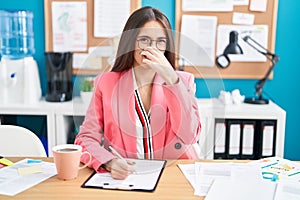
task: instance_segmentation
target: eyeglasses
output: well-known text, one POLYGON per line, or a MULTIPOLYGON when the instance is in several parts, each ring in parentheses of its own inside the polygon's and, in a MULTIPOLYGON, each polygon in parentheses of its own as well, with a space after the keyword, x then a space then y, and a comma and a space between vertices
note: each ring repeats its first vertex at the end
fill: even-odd
POLYGON ((155 40, 151 40, 150 38, 146 37, 141 37, 137 39, 138 45, 139 48, 141 49, 145 49, 150 46, 151 46, 153 41, 157 42, 156 43, 156 46, 158 50, 165 51, 167 47, 167 40, 166 38, 162 38, 155 40))

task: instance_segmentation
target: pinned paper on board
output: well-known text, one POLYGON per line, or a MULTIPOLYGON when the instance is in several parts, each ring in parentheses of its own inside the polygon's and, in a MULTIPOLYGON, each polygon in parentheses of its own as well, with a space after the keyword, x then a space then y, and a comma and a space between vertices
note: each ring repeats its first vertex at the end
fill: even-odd
POLYGON ((233 0, 182 0, 182 10, 185 11, 202 11, 221 12, 229 12, 233 10, 233 0))
POLYGON ((267 0, 251 0, 250 9, 252 11, 256 11, 265 12, 267 8, 267 0))
POLYGON ((249 25, 253 25, 254 23, 255 15, 251 14, 236 12, 233 13, 232 23, 234 24, 249 25))
POLYGON ((231 31, 237 31, 238 33, 238 43, 241 48, 242 48, 243 52, 243 54, 234 54, 236 55, 230 54, 228 55, 232 63, 233 62, 266 62, 266 56, 265 56, 260 53, 255 49, 245 42, 243 41, 242 37, 249 36, 259 43, 261 45, 267 49, 268 49, 268 26, 266 25, 248 25, 250 26, 242 25, 220 25, 218 26, 217 35, 217 55, 221 55, 226 47, 229 43, 229 36, 231 31))
POLYGON ((248 5, 249 5, 249 0, 233 0, 233 5, 235 6, 248 5))
POLYGON ((78 51, 82 52, 87 50, 87 2, 52 2, 52 13, 53 51, 55 52, 78 51))
POLYGON ((130 14, 130 1, 128 0, 113 0, 115 1, 107 0, 94 0, 94 37, 113 37, 121 33, 126 21, 130 14))
POLYGON ((183 15, 182 18, 181 30, 180 41, 179 53, 182 58, 187 61, 190 65, 194 66, 209 67, 214 67, 215 47, 215 40, 217 21, 217 17, 213 16, 203 16, 187 15, 183 15))

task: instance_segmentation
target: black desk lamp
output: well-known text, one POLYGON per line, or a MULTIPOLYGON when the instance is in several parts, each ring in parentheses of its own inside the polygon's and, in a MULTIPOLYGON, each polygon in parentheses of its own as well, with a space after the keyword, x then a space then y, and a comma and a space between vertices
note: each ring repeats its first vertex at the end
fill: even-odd
POLYGON ((257 51, 265 56, 266 56, 267 59, 271 61, 271 66, 264 77, 258 81, 255 85, 255 92, 257 97, 247 98, 243 101, 246 103, 255 104, 268 104, 269 102, 269 100, 262 97, 262 90, 270 74, 279 60, 279 56, 273 53, 272 53, 266 49, 252 38, 250 36, 246 36, 242 38, 245 42, 257 51))
POLYGON ((229 37, 229 43, 225 49, 224 50, 223 54, 219 55, 216 59, 216 63, 218 67, 223 68, 224 68, 228 67, 230 63, 230 58, 229 60, 228 54, 243 54, 243 51, 241 47, 239 46, 238 41, 238 32, 236 31, 231 31, 229 37))

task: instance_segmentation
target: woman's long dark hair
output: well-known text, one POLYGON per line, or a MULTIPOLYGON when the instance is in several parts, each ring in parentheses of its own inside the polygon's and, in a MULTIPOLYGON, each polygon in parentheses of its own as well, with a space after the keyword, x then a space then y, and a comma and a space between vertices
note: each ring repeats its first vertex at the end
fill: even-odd
POLYGON ((115 72, 121 72, 129 69, 133 66, 134 60, 134 54, 136 38, 138 34, 140 29, 145 23, 153 20, 161 23, 162 26, 166 29, 167 43, 167 48, 164 54, 174 69, 175 69, 175 46, 170 23, 168 19, 162 12, 157 9, 147 6, 139 9, 133 12, 127 21, 124 28, 120 39, 118 48, 115 62, 111 70, 115 72))

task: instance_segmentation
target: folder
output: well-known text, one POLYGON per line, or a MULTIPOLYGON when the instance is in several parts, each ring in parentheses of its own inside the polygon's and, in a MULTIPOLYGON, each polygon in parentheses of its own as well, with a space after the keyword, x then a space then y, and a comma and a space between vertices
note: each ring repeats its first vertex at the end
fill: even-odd
POLYGON ((214 159, 223 158, 227 157, 226 156, 226 124, 223 119, 222 121, 216 121, 215 126, 214 144, 214 159))
POLYGON ((262 149, 261 156, 264 157, 275 156, 275 144, 276 146, 275 139, 275 122, 271 121, 263 121, 261 122, 262 124, 261 128, 262 130, 262 149))
POLYGON ((147 160, 131 159, 135 164, 135 173, 130 174, 125 180, 119 180, 113 179, 109 172, 103 173, 94 173, 83 183, 81 187, 86 188, 98 188, 103 189, 124 190, 141 191, 150 192, 154 191, 157 185, 164 168, 166 164, 166 160, 147 160))
POLYGON ((241 156, 242 159, 254 159, 255 157, 254 141, 255 133, 255 125, 256 125, 255 121, 244 121, 242 125, 242 134, 241 139, 242 141, 241 156))
POLYGON ((238 121, 233 121, 229 120, 228 123, 228 127, 229 129, 227 134, 228 136, 228 158, 234 159, 239 158, 240 158, 240 152, 241 134, 241 123, 238 121))

